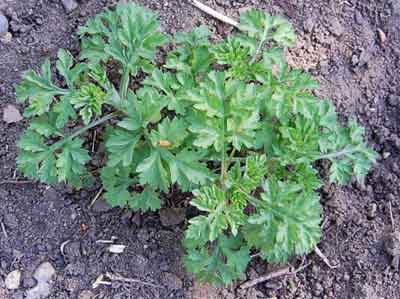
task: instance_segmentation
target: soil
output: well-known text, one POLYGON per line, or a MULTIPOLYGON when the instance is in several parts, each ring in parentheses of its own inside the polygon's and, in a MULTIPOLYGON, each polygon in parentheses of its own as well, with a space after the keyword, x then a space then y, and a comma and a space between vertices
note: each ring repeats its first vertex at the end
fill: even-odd
MULTIPOLYGON (((354 183, 347 187, 327 186, 321 191, 324 208, 323 237, 319 247, 336 269, 330 269, 319 256, 313 253, 305 257, 307 268, 293 276, 272 280, 245 291, 239 290, 236 285, 221 289, 201 285, 185 272, 180 260, 183 251, 179 241, 187 221, 168 221, 168 210, 163 211, 161 221, 158 213, 140 215, 124 210, 108 208, 101 199, 90 209, 90 203, 101 186, 77 193, 65 186, 51 187, 36 183, 0 184, 0 298, 24 298, 24 291, 34 286, 36 282, 32 277, 37 266, 48 260, 56 269, 49 298, 227 298, 276 298, 395 299, 400 297, 399 255, 400 207, 400 72, 400 5, 398 0, 350 0, 346 1, 316 0, 210 0, 204 2, 230 16, 237 17, 239 12, 253 6, 286 16, 294 23, 299 36, 298 45, 287 53, 291 64, 311 72, 322 84, 317 96, 332 99, 343 119, 353 117, 364 125, 369 143, 382 156, 363 185, 354 183), (110 285, 93 289, 92 284, 100 274, 114 273, 141 281, 137 283, 114 282, 110 285), (4 284, 5 276, 16 268, 22 272, 22 281, 18 290, 6 291, 4 284), (128 246, 122 254, 111 254, 106 245, 96 241, 113 239, 115 243, 128 246)), ((107 0, 80 0, 78 9, 67 15, 59 0, 0 0, 0 9, 9 20, 12 38, 9 43, 0 42, 0 112, 10 103, 22 110, 15 100, 14 87, 19 81, 23 72, 30 68, 38 68, 45 58, 54 58, 59 48, 67 48, 76 53, 78 49, 76 30, 89 16, 114 3, 107 0)), ((142 4, 159 12, 164 30, 171 33, 202 24, 209 25, 217 38, 227 34, 231 28, 205 15, 182 0, 140 0, 142 4)), ((16 142, 28 123, 24 121, 8 124, 0 120, 0 180, 22 179, 15 170, 16 142)), ((280 266, 268 265, 255 257, 248 271, 248 278, 255 278, 280 266)), ((178 208, 172 199, 166 208, 178 208)), ((299 258, 292 261, 293 266, 301 263, 299 258)))

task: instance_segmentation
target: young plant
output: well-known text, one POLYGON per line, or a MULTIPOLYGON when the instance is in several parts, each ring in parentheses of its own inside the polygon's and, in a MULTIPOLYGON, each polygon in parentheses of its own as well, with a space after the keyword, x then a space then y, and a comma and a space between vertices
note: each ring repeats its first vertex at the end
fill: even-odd
POLYGON ((18 167, 26 176, 51 184, 66 182, 80 189, 100 175, 105 191, 105 199, 114 207, 129 207, 135 210, 154 211, 161 207, 160 192, 168 193, 172 185, 193 194, 192 205, 198 208, 199 215, 191 219, 184 238, 187 254, 184 258, 185 266, 202 280, 218 284, 227 284, 243 277, 252 251, 256 251, 269 262, 282 262, 293 256, 310 252, 320 240, 321 207, 317 190, 324 184, 314 166, 317 160, 329 161, 329 181, 341 184, 348 183, 353 175, 361 182, 378 156, 367 147, 363 139, 364 129, 351 120, 346 128, 338 122, 334 107, 330 102, 317 100, 310 92, 319 86, 309 75, 289 67, 285 61, 283 47, 294 45, 295 39, 293 28, 286 20, 253 9, 241 15, 239 33, 217 44, 209 42, 210 32, 204 27, 199 27, 190 32, 177 34, 173 39, 174 49, 166 55, 164 64, 156 59, 158 49, 171 39, 158 31, 159 23, 154 13, 134 4, 122 4, 93 18, 81 29, 82 49, 77 62, 67 50, 60 50, 56 67, 59 76, 53 81, 50 61, 45 62, 40 73, 29 71, 17 89, 17 100, 29 102, 24 116, 32 118, 31 124, 19 143, 18 167), (107 152, 88 153, 88 147, 95 144, 88 133, 96 127, 98 145, 107 152))

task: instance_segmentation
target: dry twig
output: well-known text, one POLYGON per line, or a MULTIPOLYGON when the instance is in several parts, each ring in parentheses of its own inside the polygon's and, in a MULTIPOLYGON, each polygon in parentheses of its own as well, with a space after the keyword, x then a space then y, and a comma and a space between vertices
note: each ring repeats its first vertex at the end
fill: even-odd
POLYGON ((97 193, 91 202, 89 206, 89 210, 91 208, 101 195, 104 189, 103 187, 101 188, 100 189, 98 193, 97 193))
POLYGON ((34 181, 26 180, 20 180, 22 181, 14 180, 2 180, 4 181, 0 181, 0 185, 9 184, 31 184, 35 183, 34 181))
POLYGON ((316 246, 314 250, 316 254, 320 257, 329 268, 332 269, 338 268, 338 265, 333 266, 329 261, 327 257, 323 254, 317 246, 316 246))
POLYGON ((112 281, 116 281, 132 283, 138 283, 144 285, 151 286, 157 288, 164 288, 163 286, 154 284, 152 283, 142 281, 138 279, 126 278, 118 274, 116 274, 108 273, 108 272, 104 275, 107 277, 112 281))
POLYGON ((392 211, 392 205, 390 200, 389 203, 389 210, 391 222, 392 229, 394 229, 395 224, 394 223, 394 219, 392 211))
POLYGON ((6 239, 8 239, 8 235, 4 224, 1 220, 0 222, 1 228, 6 239))
POLYGON ((291 271, 291 267, 286 267, 281 269, 267 274, 254 279, 246 282, 241 285, 240 288, 242 289, 246 289, 254 286, 258 284, 269 280, 275 278, 282 276, 289 275, 294 275, 292 274, 296 273, 291 271))
POLYGON ((221 13, 216 11, 210 7, 196 0, 189 0, 190 4, 191 4, 204 12, 221 21, 237 28, 239 28, 239 23, 231 18, 226 16, 221 13))

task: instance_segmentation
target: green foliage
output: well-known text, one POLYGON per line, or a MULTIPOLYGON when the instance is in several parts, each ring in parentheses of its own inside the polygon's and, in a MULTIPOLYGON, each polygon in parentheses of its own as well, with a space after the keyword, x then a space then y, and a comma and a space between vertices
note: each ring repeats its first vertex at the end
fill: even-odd
POLYGON ((170 191, 172 186, 193 195, 192 204, 200 213, 190 220, 183 240, 188 254, 184 257, 185 266, 202 280, 218 284, 227 284, 244 276, 253 249, 269 262, 285 262, 292 256, 310 253, 321 238, 321 209, 318 192, 323 180, 315 167, 317 161, 328 160, 329 178, 332 183, 346 184, 355 176, 361 183, 378 156, 364 142, 364 129, 351 119, 346 127, 339 122, 333 104, 316 99, 311 92, 319 85, 311 76, 288 66, 285 60, 283 47, 294 45, 295 35, 292 27, 284 18, 271 16, 261 11, 251 10, 241 15, 240 32, 216 44, 211 43, 208 28, 199 27, 190 32, 177 33, 173 38, 174 49, 167 54, 164 65, 154 62, 159 48, 169 40, 159 29, 159 22, 153 12, 131 3, 100 13, 80 29, 82 44, 80 56, 75 59, 67 50, 60 50, 55 65, 59 86, 53 81, 51 63, 46 60, 40 72, 28 71, 17 89, 17 100, 28 103, 24 115, 33 119, 19 143, 18 169, 28 177, 49 184, 68 183, 80 189, 99 176, 105 191, 104 196, 110 206, 145 211, 157 211, 162 205, 162 194, 170 191))

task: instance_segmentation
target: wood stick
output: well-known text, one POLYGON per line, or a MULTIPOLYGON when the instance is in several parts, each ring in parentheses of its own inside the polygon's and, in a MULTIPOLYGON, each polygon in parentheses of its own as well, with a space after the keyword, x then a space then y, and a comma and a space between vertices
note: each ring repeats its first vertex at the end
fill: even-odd
POLYGON ((143 281, 138 279, 126 278, 118 274, 114 274, 110 273, 107 272, 105 276, 109 278, 112 281, 118 281, 132 283, 137 283, 145 285, 150 286, 157 288, 164 288, 163 286, 143 281))
POLYGON ((191 4, 199 9, 217 19, 234 27, 239 28, 239 23, 231 18, 226 16, 221 13, 216 11, 210 7, 196 0, 191 0, 190 3, 191 4))
POLYGON ((329 268, 332 269, 338 268, 338 265, 332 266, 327 257, 323 254, 317 246, 316 246, 314 250, 316 254, 320 257, 329 268))
POLYGON ((265 275, 259 277, 255 279, 248 281, 244 283, 239 287, 242 289, 246 289, 254 286, 260 283, 267 281, 271 279, 276 278, 281 276, 294 274, 295 273, 291 271, 291 267, 287 267, 283 268, 274 272, 269 273, 265 275))
POLYGON ((3 180, 5 181, 0 181, 0 185, 9 184, 32 184, 36 183, 35 181, 23 180, 20 181, 16 180, 3 180))

